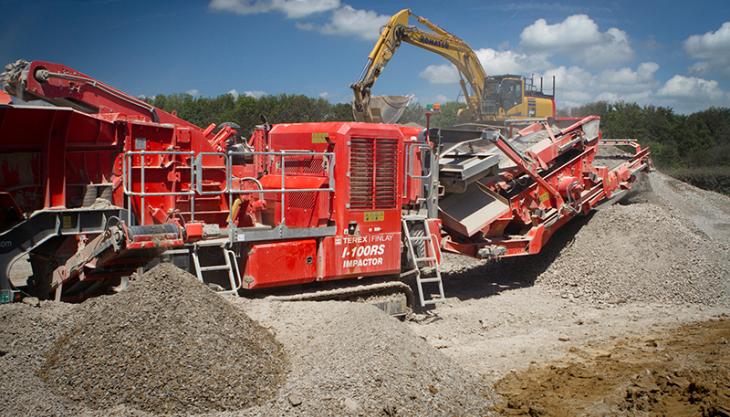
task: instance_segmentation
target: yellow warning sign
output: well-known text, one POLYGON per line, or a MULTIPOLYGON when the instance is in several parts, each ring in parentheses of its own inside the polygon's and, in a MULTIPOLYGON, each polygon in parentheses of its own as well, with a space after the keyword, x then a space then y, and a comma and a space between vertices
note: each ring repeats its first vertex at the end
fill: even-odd
POLYGON ((313 133, 312 134, 312 143, 327 143, 328 135, 328 133, 324 132, 315 132, 313 133))
POLYGON ((384 211, 370 211, 364 213, 364 221, 366 222, 370 222, 383 221, 384 219, 384 211))

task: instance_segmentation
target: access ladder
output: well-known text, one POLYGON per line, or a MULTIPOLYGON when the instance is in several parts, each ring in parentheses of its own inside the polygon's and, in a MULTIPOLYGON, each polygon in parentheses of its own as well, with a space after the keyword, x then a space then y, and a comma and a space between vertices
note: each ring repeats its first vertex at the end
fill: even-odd
POLYGON ((208 284, 210 282, 205 278, 206 272, 221 271, 226 271, 229 282, 229 289, 222 288, 217 290, 217 293, 237 295, 242 285, 241 279, 235 252, 229 249, 227 245, 229 239, 218 239, 210 241, 197 242, 190 251, 193 261, 195 273, 199 281, 204 284, 208 284), (214 250, 217 247, 221 249, 223 258, 223 264, 218 264, 202 265, 198 251, 202 248, 209 248, 214 250))
POLYGON ((439 262, 440 249, 434 244, 434 240, 428 226, 428 218, 423 215, 410 215, 403 217, 402 222, 406 244, 415 272, 420 305, 424 307, 446 301, 445 297, 439 262), (424 284, 433 285, 437 285, 437 293, 429 292, 424 288, 424 284), (425 298, 428 294, 429 298, 425 298))

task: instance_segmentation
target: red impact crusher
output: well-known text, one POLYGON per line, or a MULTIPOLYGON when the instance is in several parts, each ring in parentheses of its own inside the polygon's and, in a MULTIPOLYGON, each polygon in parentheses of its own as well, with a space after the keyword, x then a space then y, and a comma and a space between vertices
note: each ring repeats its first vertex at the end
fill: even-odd
POLYGON ((351 122, 261 124, 245 139, 235 124, 199 127, 66 66, 42 61, 17 61, 2 75, 7 95, 0 96, 0 287, 4 303, 20 297, 20 290, 45 298, 74 301, 122 287, 129 277, 162 261, 172 262, 220 292, 236 294, 263 288, 288 287, 295 293, 280 298, 310 299, 402 293, 410 304, 431 305, 445 298, 439 266, 442 249, 487 259, 538 253, 555 231, 575 216, 584 215, 598 205, 616 200, 630 189, 639 172, 649 168, 649 151, 633 141, 611 142, 601 138, 598 117, 592 116, 568 122, 542 121, 525 127, 507 138, 495 130, 424 129, 419 127, 351 122), (600 145, 628 145, 635 151, 612 167, 595 163, 600 145), (26 258, 33 269, 26 283, 13 273, 26 258), (303 284, 349 279, 357 284, 329 287, 303 284))

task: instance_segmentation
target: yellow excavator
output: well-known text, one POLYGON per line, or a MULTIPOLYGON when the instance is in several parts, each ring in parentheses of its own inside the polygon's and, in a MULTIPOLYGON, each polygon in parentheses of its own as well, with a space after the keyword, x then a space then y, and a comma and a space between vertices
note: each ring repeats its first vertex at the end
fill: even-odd
POLYGON ((541 119, 555 116, 555 88, 554 77, 552 94, 545 94, 542 89, 542 78, 538 89, 533 79, 528 80, 518 75, 503 75, 487 76, 476 54, 464 41, 424 18, 416 15, 409 9, 403 9, 391 17, 389 21, 383 28, 380 36, 368 57, 368 62, 363 71, 360 80, 350 86, 354 91, 353 112, 356 121, 393 123, 398 119, 409 102, 409 98, 402 96, 372 96, 371 91, 374 84, 403 41, 442 56, 455 65, 460 76, 460 84, 467 106, 458 114, 463 122, 503 124, 507 120, 541 119), (408 24, 411 16, 419 23, 430 30, 427 31, 408 24))

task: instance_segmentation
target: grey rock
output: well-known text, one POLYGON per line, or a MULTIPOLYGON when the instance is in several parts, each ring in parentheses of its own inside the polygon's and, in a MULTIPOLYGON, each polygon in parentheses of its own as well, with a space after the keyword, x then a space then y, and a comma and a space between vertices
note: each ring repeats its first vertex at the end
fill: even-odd
POLYGON ((292 406, 295 407, 299 406, 303 403, 303 399, 299 396, 296 394, 288 394, 287 399, 292 406))
POLYGON ((40 307, 40 301, 38 298, 34 297, 24 297, 22 300, 23 303, 30 306, 35 307, 40 307))
POLYGON ((359 403, 355 400, 349 397, 344 400, 344 405, 347 410, 351 413, 356 413, 360 412, 361 408, 359 403))

